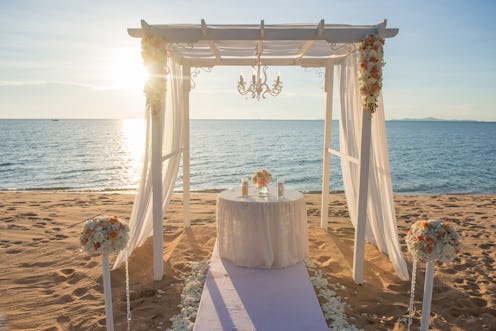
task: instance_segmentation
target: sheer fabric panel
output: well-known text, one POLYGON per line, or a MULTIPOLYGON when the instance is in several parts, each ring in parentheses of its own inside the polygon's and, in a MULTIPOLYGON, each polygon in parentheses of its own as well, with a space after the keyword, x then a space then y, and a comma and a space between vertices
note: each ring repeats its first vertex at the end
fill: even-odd
MULTIPOLYGON (((175 154, 162 162, 163 208, 164 214, 172 195, 177 177, 179 164, 181 153, 177 153, 182 146, 183 114, 184 110, 183 89, 183 80, 181 66, 169 58, 168 63, 169 74, 167 80, 166 100, 164 109, 162 109, 154 120, 158 120, 161 125, 162 139, 162 156, 173 153, 175 154)), ((145 152, 141 177, 131 214, 129 224, 130 230, 128 246, 127 247, 128 255, 131 255, 135 248, 141 246, 147 238, 153 235, 152 194, 151 161, 151 123, 152 119, 150 110, 147 109, 145 116, 146 129, 145 152)), ((121 250, 114 264, 114 270, 125 260, 126 252, 121 250)))
MULTIPOLYGON (((367 208, 366 239, 389 257, 397 273, 402 280, 409 280, 408 270, 399 243, 394 205, 385 122, 383 104, 381 95, 378 107, 372 118, 371 149, 367 208)), ((362 116, 362 108, 359 91, 357 53, 353 51, 338 68, 338 80, 340 99, 340 149, 342 153, 358 158, 361 144, 362 116)), ((356 229, 358 209, 357 208, 359 181, 359 165, 342 158, 341 163, 345 193, 351 220, 356 229)))

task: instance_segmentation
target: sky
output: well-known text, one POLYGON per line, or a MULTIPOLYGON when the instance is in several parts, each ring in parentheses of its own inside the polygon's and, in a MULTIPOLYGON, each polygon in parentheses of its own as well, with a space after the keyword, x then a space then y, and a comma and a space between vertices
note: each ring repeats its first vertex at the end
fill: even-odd
MULTIPOLYGON (((128 27, 140 27, 140 20, 145 19, 150 24, 200 23, 202 17, 209 24, 258 24, 263 18, 266 24, 299 23, 317 24, 323 18, 327 24, 373 25, 388 19, 388 27, 399 28, 399 34, 385 43, 384 91, 386 119, 395 119, 432 117, 453 120, 496 121, 495 95, 496 87, 496 1, 424 0, 415 1, 367 0, 280 1, 178 0, 143 1, 113 0, 37 0, 0 0, 0 118, 138 118, 144 116, 143 71, 139 40, 127 35, 128 27)), ((195 86, 190 95, 190 118, 324 119, 325 98, 322 71, 291 67, 269 68, 269 80, 280 71, 284 89, 279 96, 261 101, 252 100, 238 94, 236 88, 240 69, 248 76, 252 68, 230 68, 215 67, 211 72, 201 71, 194 81, 195 86)))

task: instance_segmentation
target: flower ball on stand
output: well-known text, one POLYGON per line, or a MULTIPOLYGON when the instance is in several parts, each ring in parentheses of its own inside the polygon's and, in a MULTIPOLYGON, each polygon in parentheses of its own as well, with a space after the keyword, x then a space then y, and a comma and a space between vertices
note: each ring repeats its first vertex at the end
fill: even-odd
POLYGON ((408 250, 413 256, 414 260, 412 274, 412 280, 408 327, 409 331, 412 320, 414 297, 417 262, 419 259, 426 262, 426 269, 423 300, 422 317, 420 331, 428 330, 431 305, 434 273, 434 262, 437 261, 448 263, 452 262, 460 252, 461 238, 454 227, 439 220, 431 220, 427 221, 418 221, 412 225, 406 236, 406 242, 408 250))
POLYGON ((85 221, 82 232, 81 231, 80 241, 83 251, 90 255, 108 255, 119 252, 127 246, 129 229, 128 225, 119 218, 115 216, 98 216, 85 221))
POLYGON ((110 277, 108 256, 113 253, 117 253, 126 248, 128 240, 129 226, 116 216, 96 216, 85 221, 83 228, 80 235, 80 243, 83 251, 92 256, 98 255, 102 255, 103 269, 103 276, 105 300, 105 306, 107 326, 107 330, 113 330, 112 301, 110 277))
POLYGON ((454 227, 448 224, 444 224, 438 220, 432 220, 428 221, 419 221, 413 224, 410 230, 408 231, 406 239, 407 247, 411 254, 422 260, 427 262, 437 260, 443 262, 448 263, 455 259, 460 250, 461 239, 454 227))

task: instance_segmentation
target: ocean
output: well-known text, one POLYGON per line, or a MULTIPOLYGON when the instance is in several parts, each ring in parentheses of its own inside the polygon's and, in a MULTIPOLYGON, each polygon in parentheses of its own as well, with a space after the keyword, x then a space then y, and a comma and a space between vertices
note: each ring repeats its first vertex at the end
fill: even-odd
MULTIPOLYGON (((134 191, 139 180, 144 143, 144 127, 142 119, 108 120, 5 120, 0 120, 0 190, 60 190, 83 191, 134 191)), ((307 192, 321 190, 322 164, 323 121, 249 120, 191 120, 191 187, 193 191, 228 188, 239 185, 241 178, 250 176, 255 169, 266 168, 273 173, 274 178, 284 179, 287 187, 307 192)), ((394 193, 402 194, 496 194, 496 122, 402 121, 387 121, 388 140, 394 193)), ((339 159, 333 156, 331 160, 331 192, 342 192, 343 188, 339 159)), ((332 136, 332 147, 338 149, 338 123, 333 121, 332 136)), ((181 169, 175 190, 182 191, 182 177, 181 169)))

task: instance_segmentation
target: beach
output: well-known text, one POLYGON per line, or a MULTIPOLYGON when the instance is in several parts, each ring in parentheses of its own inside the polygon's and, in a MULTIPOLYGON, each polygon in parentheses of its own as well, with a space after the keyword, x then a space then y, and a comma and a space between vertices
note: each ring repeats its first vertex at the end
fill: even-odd
MULTIPOLYGON (((17 330, 105 330, 105 320, 101 257, 88 257, 80 251, 79 236, 85 219, 100 214, 114 215, 127 220, 130 214, 134 198, 132 194, 73 192, 41 192, 3 191, 0 195, 0 329, 17 330)), ((404 237, 409 227, 417 220, 438 218, 455 226, 463 241, 459 257, 449 265, 436 265, 432 306, 431 329, 436 330, 496 330, 496 195, 396 195, 395 200, 399 237, 411 273, 412 260, 406 249, 404 237)), ((347 305, 346 314, 350 323, 366 330, 382 330, 401 329, 403 325, 397 321, 407 317, 411 281, 401 281, 395 274, 388 258, 370 245, 366 246, 365 267, 365 284, 360 286, 354 284, 351 276, 354 233, 348 214, 344 194, 331 195, 329 199, 329 230, 320 229, 320 194, 305 194, 308 218, 310 259, 316 262, 329 283, 342 285, 335 291, 347 305)), ((180 292, 191 268, 189 261, 204 261, 209 259, 216 239, 215 207, 216 193, 194 193, 191 200, 192 226, 185 230, 183 226, 181 194, 174 194, 163 223, 164 250, 164 276, 162 281, 152 281, 152 241, 148 241, 134 252, 129 261, 132 318, 131 329, 136 330, 164 330, 170 326, 170 318, 179 312, 180 292)), ((127 330, 125 269, 124 265, 111 272, 115 326, 117 330, 127 330)), ((419 329, 425 264, 419 263, 415 300, 416 312, 412 329, 419 329)))

